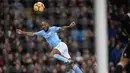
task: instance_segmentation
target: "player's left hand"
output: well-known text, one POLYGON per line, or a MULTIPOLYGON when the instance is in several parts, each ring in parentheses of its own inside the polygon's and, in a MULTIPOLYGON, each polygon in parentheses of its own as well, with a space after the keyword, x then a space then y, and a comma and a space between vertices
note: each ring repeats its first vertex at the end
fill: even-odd
POLYGON ((75 27, 76 25, 76 23, 74 22, 70 22, 72 23, 68 26, 71 28, 75 27))

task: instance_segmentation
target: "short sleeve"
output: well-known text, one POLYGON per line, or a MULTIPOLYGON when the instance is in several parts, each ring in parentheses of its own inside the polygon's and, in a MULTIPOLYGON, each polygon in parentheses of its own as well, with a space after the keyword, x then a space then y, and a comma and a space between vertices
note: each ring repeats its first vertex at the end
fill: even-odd
POLYGON ((60 27, 53 26, 52 29, 54 31, 58 32, 60 28, 60 27))

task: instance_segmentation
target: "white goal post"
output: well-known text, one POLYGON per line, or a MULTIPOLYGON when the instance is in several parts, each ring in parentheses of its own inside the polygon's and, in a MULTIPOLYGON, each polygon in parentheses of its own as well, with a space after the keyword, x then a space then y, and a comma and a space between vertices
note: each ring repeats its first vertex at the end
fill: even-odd
POLYGON ((106 0, 93 0, 95 1, 94 5, 95 13, 95 40, 96 38, 95 43, 96 52, 97 64, 97 68, 96 66, 97 70, 97 73, 108 73, 108 53, 107 40, 107 36, 108 38, 107 33, 108 35, 107 30, 107 10, 106 12, 107 8, 107 5, 106 0))

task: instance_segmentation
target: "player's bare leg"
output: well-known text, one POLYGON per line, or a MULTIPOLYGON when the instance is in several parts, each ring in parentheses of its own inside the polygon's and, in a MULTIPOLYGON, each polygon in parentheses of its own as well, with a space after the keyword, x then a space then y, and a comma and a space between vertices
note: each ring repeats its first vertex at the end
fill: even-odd
POLYGON ((61 55, 60 51, 56 49, 53 49, 50 54, 50 55, 52 58, 54 54, 60 54, 61 55))
POLYGON ((53 49, 50 54, 50 57, 52 57, 59 60, 64 62, 66 64, 67 68, 64 70, 69 71, 71 69, 72 69, 77 73, 82 73, 82 72, 79 67, 74 64, 75 63, 71 61, 73 60, 63 57, 65 56, 62 56, 59 50, 55 49, 53 49))
POLYGON ((50 57, 53 58, 57 59, 65 63, 69 62, 70 61, 72 60, 70 59, 69 59, 61 55, 60 51, 57 49, 53 49, 50 54, 50 57))
POLYGON ((119 63, 117 65, 115 71, 115 73, 122 73, 123 68, 129 63, 130 59, 122 57, 121 58, 121 59, 119 63))

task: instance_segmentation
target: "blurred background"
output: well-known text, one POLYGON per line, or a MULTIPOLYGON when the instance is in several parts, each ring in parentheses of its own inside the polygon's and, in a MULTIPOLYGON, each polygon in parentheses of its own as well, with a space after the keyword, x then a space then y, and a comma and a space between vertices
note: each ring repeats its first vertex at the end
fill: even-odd
MULTIPOLYGON (((16 29, 18 28, 27 31, 35 31, 33 32, 40 30, 40 20, 44 20, 48 22, 52 26, 64 26, 68 25, 73 21, 75 21, 77 25, 76 28, 67 30, 60 32, 59 31, 59 35, 62 41, 63 41, 68 45, 69 51, 70 54, 75 63, 80 67, 83 72, 84 73, 95 73, 95 61, 96 61, 94 49, 94 15, 93 4, 93 0, 0 0, 0 73, 65 73, 64 69, 66 68, 64 64, 61 62, 54 59, 47 60, 46 56, 45 55, 50 53, 50 47, 43 38, 39 37, 35 37, 23 36, 16 34, 16 29), (46 8, 44 12, 42 13, 37 13, 33 11, 33 4, 37 2, 38 1, 40 1, 44 3, 46 8)), ((112 48, 114 47, 112 46, 116 46, 117 49, 120 48, 121 42, 116 43, 116 36, 117 32, 116 31, 120 32, 120 22, 117 20, 113 20, 112 18, 109 18, 110 22, 109 25, 111 25, 111 32, 114 33, 110 38, 109 41, 113 45, 109 47, 112 48), (118 26, 118 28, 115 27, 118 26)), ((116 13, 122 13, 124 5, 120 8, 118 8, 114 5, 108 4, 111 6, 108 11, 109 11, 108 14, 113 13, 114 8, 119 11, 116 13)), ((116 60, 112 60, 111 63, 114 64, 118 61, 116 60)), ((75 72, 71 71, 67 73, 73 73, 75 72)), ((113 16, 109 15, 109 17, 113 16)), ((114 67, 113 65, 112 68, 114 67)))
MULTIPOLYGON (((114 73, 115 67, 119 61, 124 48, 127 43, 126 41, 128 40, 120 36, 121 32, 122 32, 121 27, 122 22, 121 21, 126 14, 126 13, 130 11, 130 0, 108 0, 107 6, 108 8, 107 14, 108 26, 108 34, 109 38, 108 39, 109 59, 109 73, 114 73)), ((130 64, 128 64, 125 68, 122 73, 130 73, 130 64)))

